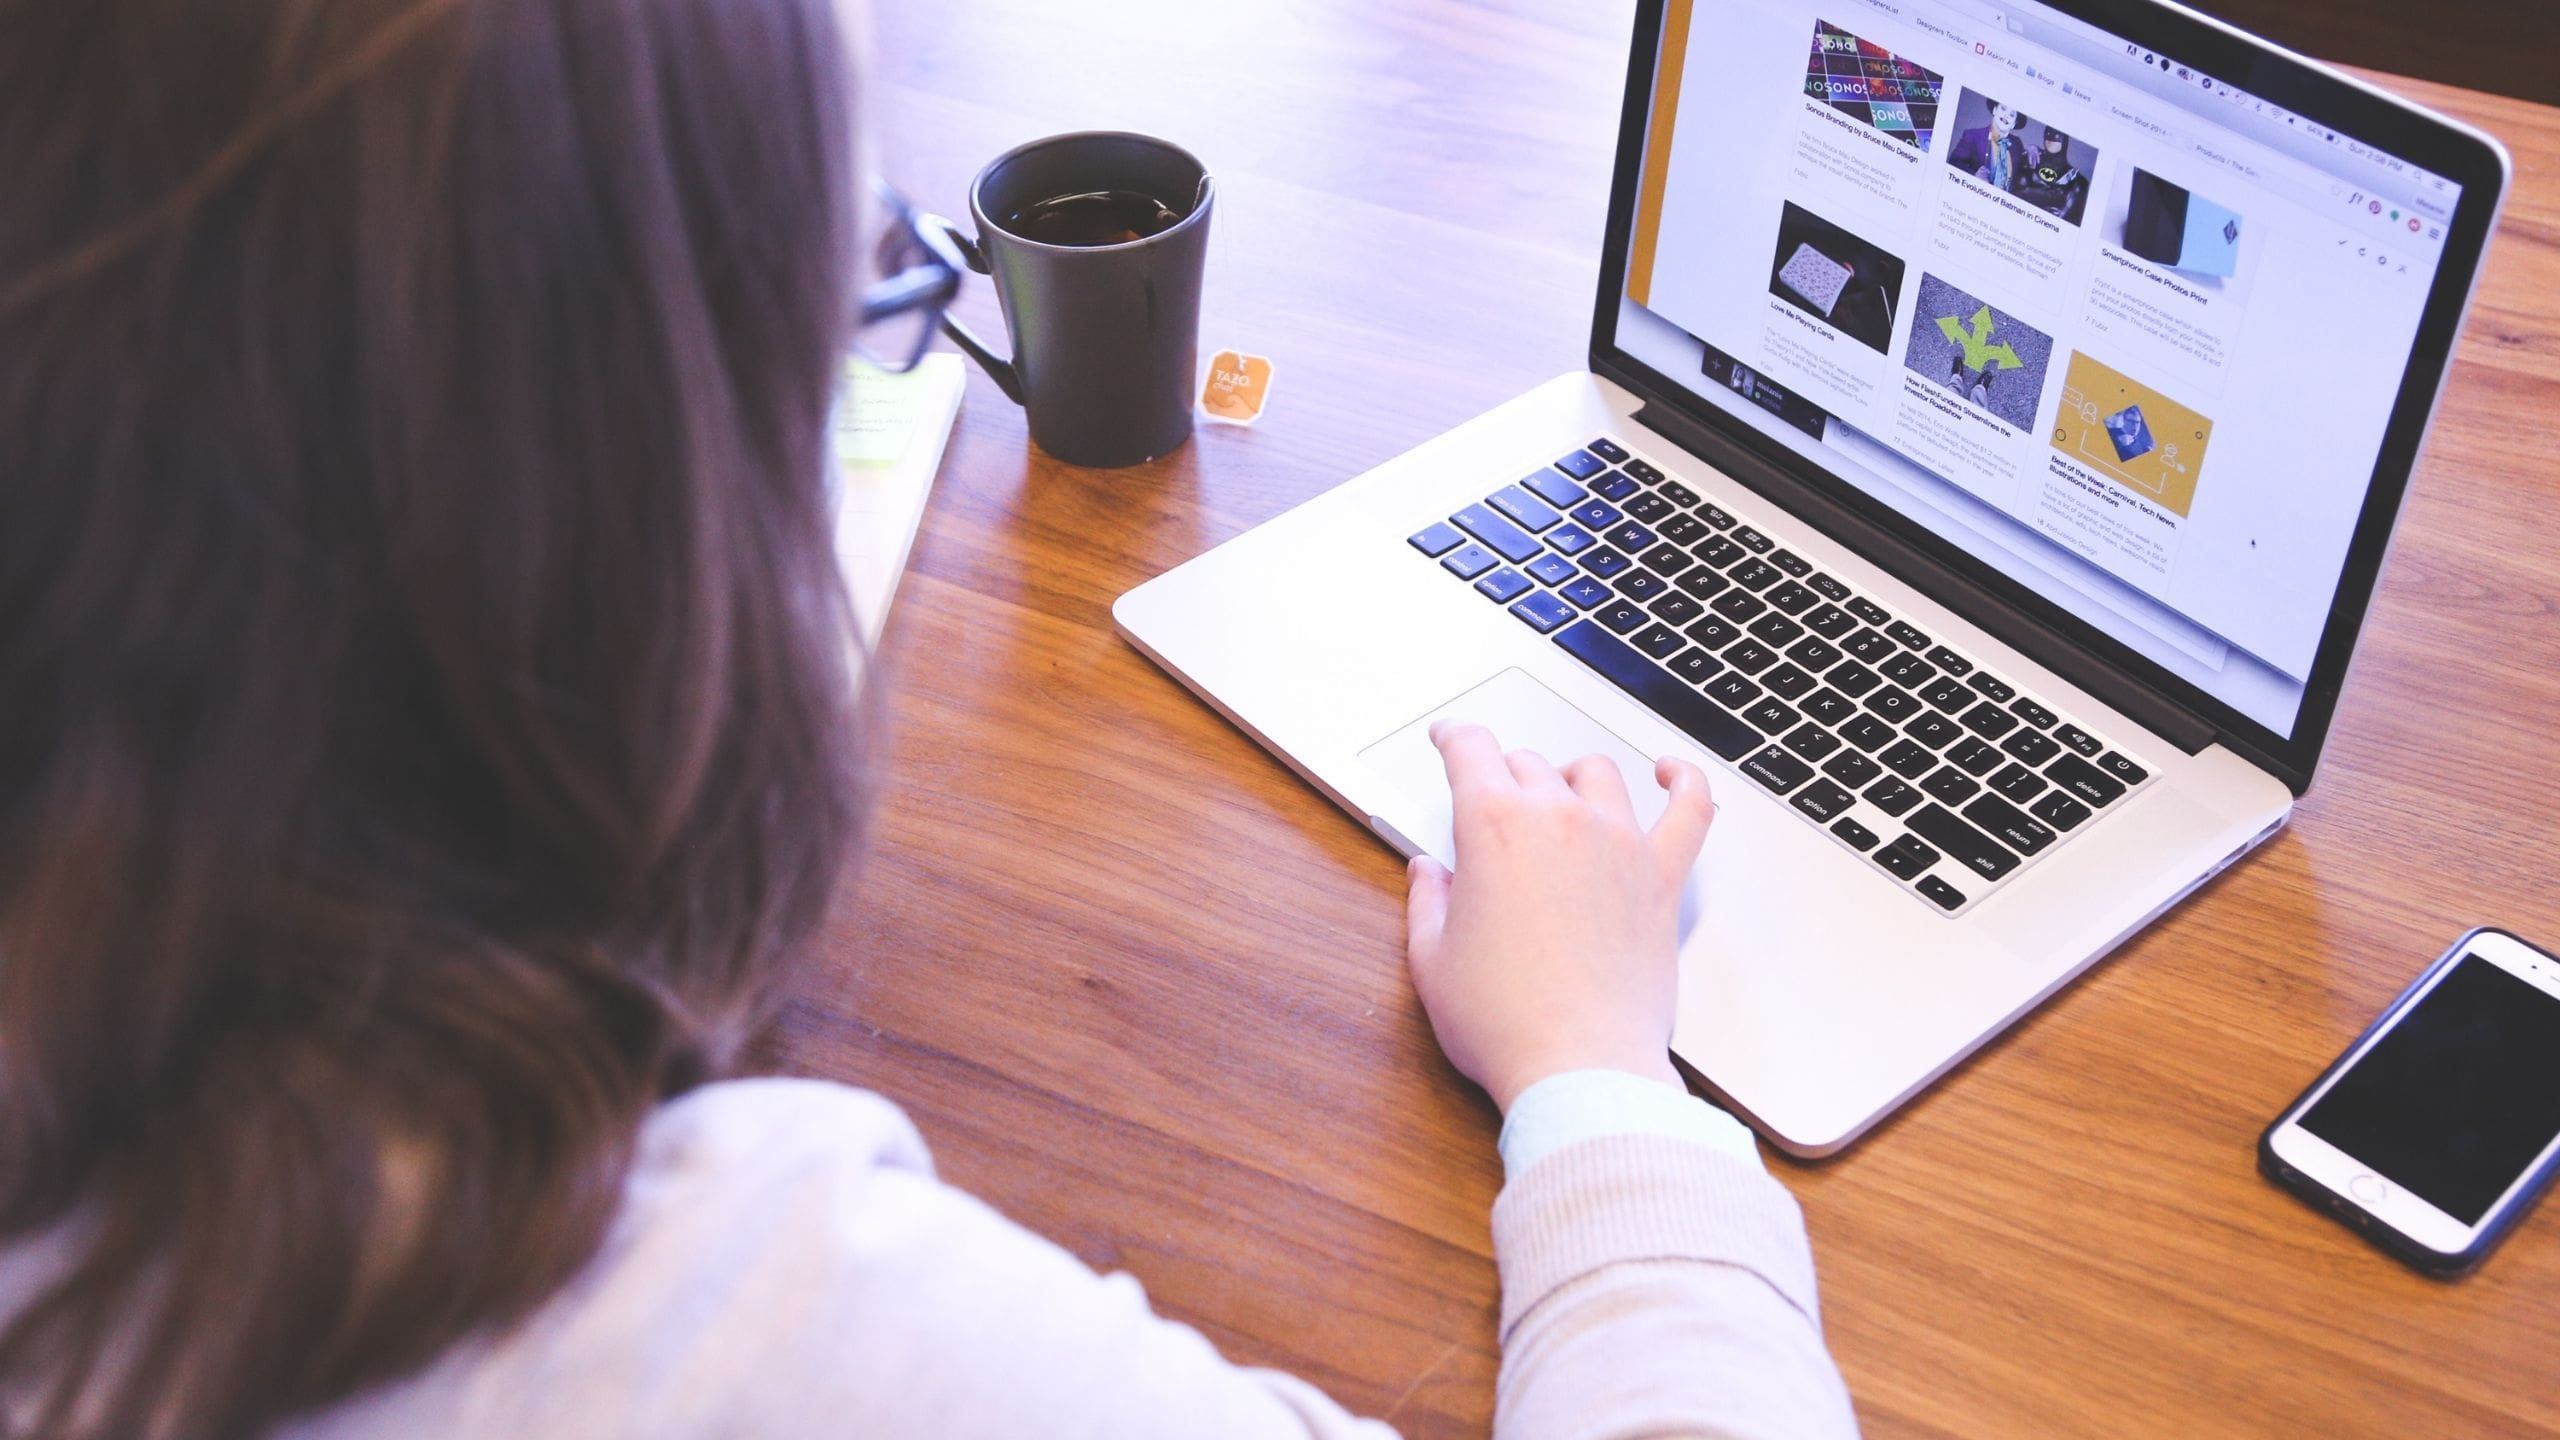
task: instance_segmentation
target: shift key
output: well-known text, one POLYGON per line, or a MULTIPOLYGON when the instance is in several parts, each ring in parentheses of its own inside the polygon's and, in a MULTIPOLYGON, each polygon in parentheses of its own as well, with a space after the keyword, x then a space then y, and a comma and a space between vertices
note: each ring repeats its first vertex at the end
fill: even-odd
POLYGON ((1948 857, 1985 878, 1997 881, 2019 866, 2019 858, 1983 832, 1937 804, 1927 805, 1904 822, 1913 833, 1941 849, 1948 857))

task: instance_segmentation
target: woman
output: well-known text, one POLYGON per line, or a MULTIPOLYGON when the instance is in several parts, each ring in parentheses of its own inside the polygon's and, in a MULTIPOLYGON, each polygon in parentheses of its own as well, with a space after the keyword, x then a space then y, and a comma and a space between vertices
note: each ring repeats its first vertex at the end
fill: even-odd
MULTIPOLYGON (((50 1437, 1373 1434, 1298 1381, 1232 1367, 1137 1296, 933 1180, 920 1139, 886 1100, 814 1082, 729 1081, 850 855, 857 813, 842 595, 824 518, 822 429, 857 277, 849 69, 825 0, 17 0, 0 7, 0 973, 0 1434, 50 1437)), ((1678 1090, 1665 1061, 1674 898, 1711 813, 1701 775, 1666 762, 1670 818, 1644 835, 1607 765, 1553 769, 1462 730, 1443 736, 1458 794, 1461 874, 1415 868, 1414 974, 1446 1048, 1507 1107, 1505 1425, 1526 1435, 1606 1420, 1803 1434, 1852 1424, 1820 1339, 1800 1222, 1735 1126, 1678 1090), (1567 934, 1512 882, 1532 872, 1615 900, 1567 934)))

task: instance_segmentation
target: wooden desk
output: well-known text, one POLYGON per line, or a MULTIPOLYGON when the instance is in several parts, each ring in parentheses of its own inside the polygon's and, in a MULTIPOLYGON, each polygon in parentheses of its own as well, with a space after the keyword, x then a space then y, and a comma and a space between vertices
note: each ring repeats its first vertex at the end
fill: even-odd
MULTIPOLYGON (((1238 1360, 1289 1368, 1420 1437, 1484 1433, 1497 1361, 1486 1214, 1499 1182, 1494 1111, 1440 1059, 1402 972, 1401 868, 1389 851, 1114 636, 1107 607, 1121 590, 1552 375, 1581 366, 1631 6, 1446 0, 1253 6, 962 0, 879 8, 874 99, 887 169, 922 202, 959 214, 975 166, 1022 138, 1093 125, 1151 130, 1194 147, 1223 179, 1202 340, 1277 360, 1274 410, 1256 430, 1206 429, 1181 453, 1137 471, 1081 472, 1028 452, 1020 412, 975 379, 886 644, 895 693, 868 871, 786 1024, 787 1065, 881 1089, 910 1108, 951 1178, 1099 1266, 1125 1269, 1238 1360)), ((1871 1436, 2560 1433, 2560 1207, 2545 1207, 2483 1274, 2453 1287, 2413 1277, 2256 1176, 2258 1129, 2458 930, 2485 920, 2560 942, 2556 850, 2560 479, 2560 112, 2415 84, 2406 89, 2507 139, 2520 181, 2319 782, 2288 832, 1832 1163, 1772 1167, 1803 1201, 1820 1261, 1828 1333, 1871 1436)), ((996 325, 983 283, 961 310, 996 325)))

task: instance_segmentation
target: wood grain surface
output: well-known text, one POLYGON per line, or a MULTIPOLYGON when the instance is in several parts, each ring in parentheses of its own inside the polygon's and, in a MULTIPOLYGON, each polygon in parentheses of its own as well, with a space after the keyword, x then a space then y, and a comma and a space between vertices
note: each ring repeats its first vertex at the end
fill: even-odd
MULTIPOLYGON (((1033 452, 1019 411, 975 376, 884 647, 892 694, 869 858, 783 1028, 785 1065, 881 1090, 911 1110, 949 1177, 1098 1266, 1124 1269, 1239 1361, 1290 1368, 1417 1437, 1483 1434, 1497 1361, 1486 1213, 1499 1185, 1495 1112, 1439 1056, 1402 972, 1401 866, 1391 852, 1114 636, 1107 608, 1120 591, 1583 360, 1631 6, 1552 0, 1308 0, 1277 6, 952 0, 880 9, 868 92, 881 167, 926 206, 960 214, 976 166, 1024 138, 1092 126, 1154 131, 1195 149, 1221 178, 1202 341, 1274 358, 1273 407, 1257 429, 1210 428, 1164 461, 1122 472, 1079 471, 1033 452)), ((2487 127, 2514 147, 2519 181, 2319 779, 2289 830, 1832 1163, 1771 1165, 1803 1202, 1821 1267, 1828 1333, 1870 1435, 2560 1435, 2560 1209, 2533 1218, 2479 1276, 2452 1286, 2414 1277, 2258 1177, 2257 1132, 2459 930, 2485 921, 2560 943, 2551 817, 2560 807, 2559 551, 2560 111, 2413 83, 2406 92, 2487 127)), ((999 323, 982 281, 959 308, 992 334, 999 323)))

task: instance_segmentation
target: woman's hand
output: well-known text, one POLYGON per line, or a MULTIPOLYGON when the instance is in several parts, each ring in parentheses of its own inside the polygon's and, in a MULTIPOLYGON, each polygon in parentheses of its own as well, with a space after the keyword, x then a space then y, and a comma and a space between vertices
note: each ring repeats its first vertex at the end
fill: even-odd
POLYGON ((1683 883, 1702 846, 1716 810, 1705 775, 1692 763, 1658 760, 1653 779, 1669 792, 1669 804, 1650 833, 1639 826, 1617 764, 1600 755, 1582 757, 1559 770, 1534 752, 1505 752, 1484 727, 1443 720, 1430 733, 1446 764, 1453 797, 1457 873, 1419 855, 1409 867, 1409 959, 1413 980, 1445 1054, 1503 1108, 1535 1081, 1567 1070, 1608 1067, 1681 1084, 1667 1056, 1677 991, 1677 923, 1683 883))

